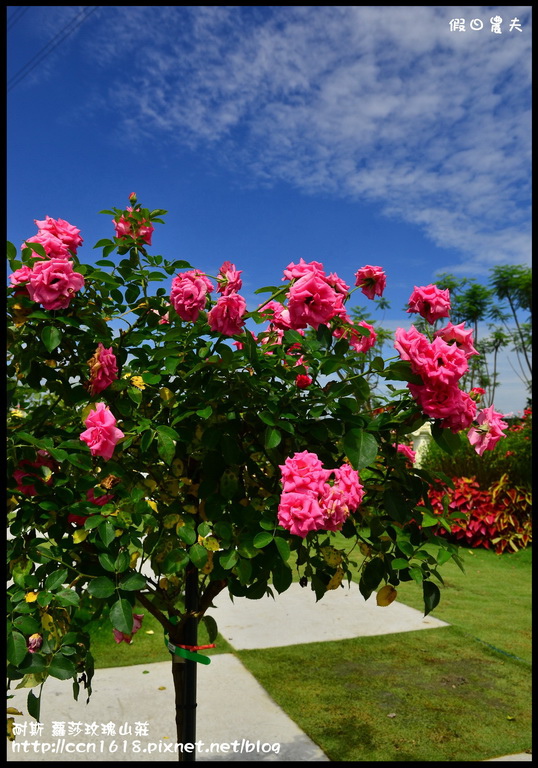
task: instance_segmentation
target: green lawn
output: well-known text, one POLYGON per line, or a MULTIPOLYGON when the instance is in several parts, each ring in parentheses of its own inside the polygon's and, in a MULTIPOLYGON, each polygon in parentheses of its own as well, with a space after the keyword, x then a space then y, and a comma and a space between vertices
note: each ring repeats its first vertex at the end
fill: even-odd
MULTIPOLYGON (((461 550, 466 573, 450 562, 440 569, 445 582, 441 589, 441 602, 432 615, 449 623, 450 627, 340 641, 249 651, 235 651, 219 636, 217 652, 233 652, 291 718, 316 742, 332 761, 434 761, 479 760, 526 751, 531 748, 531 550, 499 556, 487 550, 461 550)), ((92 637, 97 667, 144 663, 169 659, 160 626, 146 613, 144 624, 131 646, 113 644, 111 628, 101 630, 92 637)), ((413 581, 398 586, 398 601, 422 610, 422 591, 413 581)), ((336 536, 333 545, 343 547, 347 540, 336 536)))

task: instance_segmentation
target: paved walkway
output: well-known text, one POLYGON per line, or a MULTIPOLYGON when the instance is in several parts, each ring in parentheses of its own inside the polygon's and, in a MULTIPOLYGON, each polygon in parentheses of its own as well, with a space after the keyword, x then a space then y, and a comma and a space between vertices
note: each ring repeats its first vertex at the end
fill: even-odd
MULTIPOLYGON (((45 685, 41 713, 42 733, 31 734, 32 718, 26 718, 27 732, 8 745, 6 758, 11 761, 67 762, 124 761, 133 762, 178 761, 175 751, 174 698, 169 661, 125 668, 97 669, 93 684, 93 692, 88 705, 82 692, 77 703, 72 698, 69 683, 49 678, 45 685), (73 733, 73 726, 80 722, 81 734, 73 733), (60 733, 63 722, 66 734, 60 733)), ((376 606, 374 596, 365 602, 356 585, 335 591, 316 604, 313 593, 295 584, 275 601, 271 597, 255 601, 237 598, 232 603, 226 593, 218 596, 213 613, 222 634, 235 649, 261 648, 439 628, 447 624, 397 602, 383 608, 376 606)), ((197 719, 196 761, 329 761, 322 751, 277 705, 233 654, 212 655, 211 665, 198 665, 198 711, 204 715, 197 719)), ((9 704, 26 712, 27 689, 17 690, 9 704)), ((531 754, 497 757, 492 760, 532 760, 531 754)), ((26 722, 18 716, 16 722, 26 722)))

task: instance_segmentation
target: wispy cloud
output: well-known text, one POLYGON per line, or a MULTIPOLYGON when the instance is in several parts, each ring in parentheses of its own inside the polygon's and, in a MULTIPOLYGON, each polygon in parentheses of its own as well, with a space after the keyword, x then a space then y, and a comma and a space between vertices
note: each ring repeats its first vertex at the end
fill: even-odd
POLYGON ((117 126, 133 140, 157 139, 196 150, 201 149, 241 172, 245 183, 272 183, 282 179, 308 194, 322 193, 378 203, 386 214, 418 225, 435 244, 460 251, 462 262, 442 265, 442 271, 485 273, 495 263, 528 262, 530 247, 530 6, 417 6, 315 7, 136 6, 128 8, 108 7, 101 12, 86 54, 107 74, 110 84, 106 101, 122 125, 117 126), (450 32, 451 17, 467 18, 467 32, 450 32), (491 33, 490 17, 498 13, 504 19, 502 35, 491 33), (468 24, 473 17, 483 20, 484 28, 473 33, 468 24), (509 21, 518 16, 524 31, 509 31, 509 21))

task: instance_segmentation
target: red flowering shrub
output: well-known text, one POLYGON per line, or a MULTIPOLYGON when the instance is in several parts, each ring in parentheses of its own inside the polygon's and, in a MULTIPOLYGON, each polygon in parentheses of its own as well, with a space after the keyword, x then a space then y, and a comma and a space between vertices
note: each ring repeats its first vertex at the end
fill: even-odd
POLYGON ((433 510, 436 514, 453 517, 454 513, 460 513, 461 517, 452 523, 450 536, 458 543, 473 547, 495 548, 496 554, 501 554, 507 547, 514 551, 524 548, 532 542, 532 523, 531 519, 532 495, 530 491, 520 487, 510 487, 507 473, 501 479, 485 490, 481 489, 475 477, 461 477, 452 479, 454 489, 441 485, 429 490, 428 495, 433 510))

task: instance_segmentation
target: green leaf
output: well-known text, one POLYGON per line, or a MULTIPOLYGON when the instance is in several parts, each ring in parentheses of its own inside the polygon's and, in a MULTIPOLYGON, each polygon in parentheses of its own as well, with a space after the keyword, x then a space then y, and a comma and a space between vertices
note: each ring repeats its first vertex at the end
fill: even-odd
POLYGON ((143 395, 141 390, 136 387, 132 386, 127 388, 127 393, 130 399, 137 405, 141 405, 143 395))
POLYGON ((422 514, 422 520, 421 524, 423 528, 433 526, 439 524, 439 519, 437 516, 429 514, 426 510, 422 514))
POLYGON ((86 454, 68 454, 67 459, 70 463, 80 469, 82 469, 88 472, 92 470, 92 459, 90 453, 86 454))
POLYGON ((207 631, 209 642, 211 643, 217 638, 218 634, 218 629, 217 624, 214 618, 205 614, 202 619, 207 631))
POLYGON ((189 552, 189 557, 191 561, 197 569, 203 568, 207 561, 208 554, 206 549, 202 545, 195 543, 190 547, 189 552))
POLYGON ((76 668, 74 663, 63 655, 58 653, 58 654, 54 656, 47 670, 50 676, 54 677, 61 680, 65 680, 74 677, 76 674, 76 668))
POLYGON ((272 533, 266 531, 262 531, 254 536, 253 542, 253 546, 257 548, 262 548, 268 545, 274 538, 272 533))
POLYGON ((106 522, 99 527, 99 535, 104 545, 108 547, 115 538, 115 530, 113 524, 106 522))
POLYGON ((121 551, 118 555, 114 563, 114 570, 119 573, 126 571, 129 567, 130 559, 129 553, 125 551, 121 551))
POLYGON ((7 256, 9 260, 11 260, 16 259, 17 251, 16 246, 15 248, 14 244, 9 241, 7 241, 7 256))
POLYGON ((42 331, 41 335, 41 339, 45 347, 49 353, 53 351, 56 347, 58 347, 61 341, 61 334, 58 328, 51 326, 46 326, 42 331))
POLYGON ((8 634, 7 645, 7 660, 15 666, 19 665, 27 654, 27 647, 25 638, 19 631, 13 631, 8 634))
POLYGON ((159 456, 166 464, 170 465, 175 455, 175 441, 168 435, 160 432, 157 434, 158 450, 159 456))
POLYGON ((290 546, 287 540, 279 536, 278 536, 273 539, 283 561, 286 562, 289 558, 291 553, 290 546))
POLYGON ((46 591, 52 592, 63 585, 67 580, 68 573, 67 569, 63 569, 57 572, 51 573, 46 579, 44 587, 46 591))
POLYGON ((385 564, 381 558, 376 557, 367 563, 363 571, 359 584, 360 592, 364 595, 363 589, 368 591, 368 597, 374 589, 376 589, 385 575, 386 568, 385 564))
POLYGON ((179 439, 179 435, 177 431, 171 427, 163 425, 157 427, 157 432, 170 438, 177 441, 179 439))
POLYGON ((375 461, 378 451, 378 445, 376 439, 370 434, 359 428, 353 428, 344 435, 343 442, 344 451, 354 469, 358 471, 370 465, 375 461))
POLYGON ((182 526, 177 529, 177 536, 188 545, 192 545, 197 539, 197 535, 196 531, 192 528, 187 526, 182 526))
POLYGON ((272 581, 273 585, 279 594, 287 590, 293 581, 293 576, 291 568, 282 562, 277 561, 272 571, 272 581))
POLYGON ((93 579, 88 583, 87 590, 90 595, 99 598, 107 598, 114 594, 116 588, 114 582, 109 578, 105 576, 103 576, 93 579))
POLYGON ((276 426, 277 420, 271 413, 266 411, 263 411, 258 414, 258 416, 262 422, 263 421, 266 425, 271 426, 276 426))
POLYGON ((127 591, 135 591, 144 588, 146 584, 146 578, 140 573, 135 571, 127 574, 121 579, 120 584, 120 588, 127 591))
POLYGON ((70 589, 64 589, 54 594, 54 596, 57 601, 60 605, 77 605, 80 601, 80 597, 74 590, 70 589))
POLYGON ((236 567, 237 573, 239 580, 242 585, 248 585, 252 575, 252 564, 251 560, 244 558, 240 558, 238 563, 236 567))
POLYGON ((233 568, 236 564, 239 558, 238 552, 235 549, 230 551, 219 554, 219 562, 222 567, 226 570, 233 568))
POLYGON ((412 372, 410 361, 398 361, 393 363, 392 363, 384 370, 379 372, 380 376, 387 380, 404 381, 419 384, 423 384, 422 378, 416 374, 412 372))
POLYGON ((461 445, 461 438, 458 433, 454 433, 449 429, 445 429, 440 427, 437 422, 435 422, 431 427, 431 431, 432 437, 438 446, 445 452, 449 454, 455 454, 461 445))
POLYGON ((39 722, 40 718, 40 707, 41 699, 34 694, 33 691, 29 691, 27 699, 27 707, 29 715, 39 722))
POLYGON ((273 427, 268 427, 265 431, 265 441, 264 439, 265 448, 270 449, 275 447, 280 444, 281 440, 281 434, 279 430, 273 427))
POLYGON ((200 418, 205 419, 209 418, 212 414, 213 413, 213 409, 211 405, 209 405, 204 408, 196 411, 196 416, 197 414, 200 418))
POLYGON ((120 598, 111 607, 109 615, 113 627, 119 631, 126 634, 131 634, 133 629, 133 618, 131 605, 125 598, 120 598))
POLYGON ((429 614, 438 604, 440 600, 440 592, 439 588, 435 583, 428 581, 423 581, 423 594, 425 610, 424 616, 429 614))
POLYGON ((113 557, 108 553, 101 553, 98 557, 99 562, 104 569, 110 572, 115 572, 116 568, 115 567, 115 562, 113 557))

